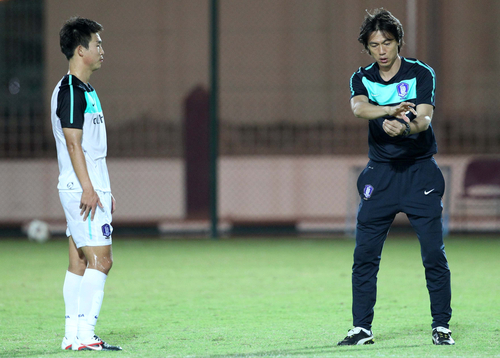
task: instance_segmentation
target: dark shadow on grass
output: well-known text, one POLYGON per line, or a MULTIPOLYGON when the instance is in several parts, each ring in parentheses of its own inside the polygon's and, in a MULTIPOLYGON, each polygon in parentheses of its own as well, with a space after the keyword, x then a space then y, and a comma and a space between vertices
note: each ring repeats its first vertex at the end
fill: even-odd
MULTIPOLYGON (((21 357, 21 358, 28 357, 37 356, 35 357, 40 357, 49 355, 56 352, 52 352, 46 350, 42 350, 22 349, 17 349, 14 351, 0 351, 0 357, 10 358, 14 358, 21 357)), ((58 354, 60 352, 58 351, 57 351, 58 354)))
POLYGON ((291 349, 273 350, 257 352, 241 353, 222 354, 203 356, 201 358, 217 358, 260 357, 285 356, 292 356, 319 355, 324 354, 333 355, 337 354, 342 355, 346 353, 351 353, 368 352, 371 347, 377 351, 391 349, 403 349, 420 347, 420 345, 407 345, 384 347, 379 348, 379 346, 362 346, 339 347, 335 345, 327 345, 329 346, 308 347, 291 349))

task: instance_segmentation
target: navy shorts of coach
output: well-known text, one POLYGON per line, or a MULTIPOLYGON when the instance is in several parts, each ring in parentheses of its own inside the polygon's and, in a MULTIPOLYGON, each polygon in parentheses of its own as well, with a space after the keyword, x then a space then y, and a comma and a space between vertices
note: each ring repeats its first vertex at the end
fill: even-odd
POLYGON ((406 214, 420 241, 422 257, 431 304, 432 328, 442 326, 448 328, 448 322, 451 317, 450 298, 451 300, 450 273, 444 247, 442 225, 442 198, 445 187, 444 178, 436 162, 432 157, 411 162, 393 162, 385 163, 370 161, 358 178, 357 187, 361 198, 357 218, 356 243, 352 276, 353 296, 353 323, 355 327, 371 328, 376 300, 377 277, 383 246, 391 225, 397 213, 402 212, 406 214))

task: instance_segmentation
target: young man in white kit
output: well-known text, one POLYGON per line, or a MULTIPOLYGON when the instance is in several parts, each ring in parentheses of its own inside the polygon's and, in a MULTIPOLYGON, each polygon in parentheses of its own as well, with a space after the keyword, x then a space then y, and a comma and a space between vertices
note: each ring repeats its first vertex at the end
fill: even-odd
POLYGON ((104 52, 99 32, 103 30, 101 25, 94 21, 74 16, 64 24, 60 31, 60 49, 69 61, 69 71, 55 87, 51 101, 51 118, 56 145, 60 175, 58 185, 59 194, 67 222, 67 235, 69 239, 69 264, 64 283, 63 292, 66 312, 65 335, 62 344, 62 349, 83 350, 121 350, 121 347, 109 345, 93 333, 102 303, 106 278, 113 262, 111 245, 112 221, 111 215, 115 209, 115 201, 111 193, 109 177, 106 164, 107 144, 105 124, 100 102, 95 91, 89 83, 91 74, 102 66, 104 52))

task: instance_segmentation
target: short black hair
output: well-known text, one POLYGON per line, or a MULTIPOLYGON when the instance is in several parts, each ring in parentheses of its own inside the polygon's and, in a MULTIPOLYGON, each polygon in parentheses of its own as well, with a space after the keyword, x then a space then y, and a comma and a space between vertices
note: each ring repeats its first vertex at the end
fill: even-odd
POLYGON ((380 8, 372 11, 372 13, 368 12, 361 26, 358 41, 363 44, 366 50, 370 53, 368 46, 368 39, 373 32, 380 31, 386 35, 392 35, 398 44, 398 54, 404 43, 403 39, 404 33, 403 27, 400 21, 387 10, 380 8))
POLYGON ((89 43, 94 33, 98 33, 103 30, 103 26, 95 21, 80 17, 73 17, 65 22, 60 31, 60 43, 61 51, 69 61, 73 56, 75 50, 80 44, 87 49, 89 48, 89 43))

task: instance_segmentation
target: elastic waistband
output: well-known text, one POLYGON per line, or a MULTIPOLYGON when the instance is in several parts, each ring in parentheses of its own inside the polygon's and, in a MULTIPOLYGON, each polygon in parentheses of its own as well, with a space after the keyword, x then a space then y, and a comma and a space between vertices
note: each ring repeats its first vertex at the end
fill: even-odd
POLYGON ((419 163, 429 161, 435 161, 434 157, 430 155, 430 157, 416 159, 414 160, 397 160, 385 162, 373 160, 371 158, 369 162, 375 163, 379 165, 401 166, 408 166, 419 163))

